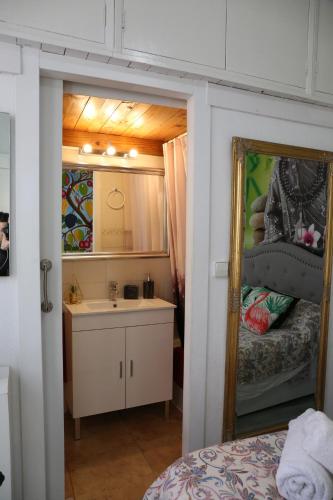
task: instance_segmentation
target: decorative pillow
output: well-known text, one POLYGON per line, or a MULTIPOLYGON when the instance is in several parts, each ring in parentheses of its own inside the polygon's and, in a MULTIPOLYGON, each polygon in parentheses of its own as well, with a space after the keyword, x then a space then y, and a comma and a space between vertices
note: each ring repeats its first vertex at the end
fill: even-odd
POLYGON ((252 288, 248 285, 247 284, 243 284, 241 288, 241 298, 243 302, 245 298, 248 294, 249 294, 252 288))
POLYGON ((295 299, 289 296, 274 292, 266 288, 256 287, 246 296, 243 302, 242 309, 242 325, 255 334, 262 335, 266 333, 274 322, 284 313, 285 313, 295 299))
POLYGON ((281 314, 277 320, 272 324, 270 328, 273 329, 277 329, 284 328, 285 324, 293 314, 293 312, 296 306, 300 299, 298 298, 294 298, 294 300, 290 305, 285 312, 281 314))

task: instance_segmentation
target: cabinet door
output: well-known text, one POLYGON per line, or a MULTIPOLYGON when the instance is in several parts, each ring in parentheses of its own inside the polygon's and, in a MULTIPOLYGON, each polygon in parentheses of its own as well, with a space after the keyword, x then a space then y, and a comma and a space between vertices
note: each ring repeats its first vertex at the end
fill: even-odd
POLYGON ((127 368, 126 387, 126 408, 143 405, 160 401, 170 400, 172 397, 172 389, 173 345, 173 324, 169 323, 126 328, 126 364, 127 368))
POLYGON ((316 90, 327 93, 333 94, 333 71, 332 58, 333 36, 333 32, 332 28, 333 24, 333 4, 332 0, 320 0, 319 19, 318 46, 317 69, 316 86, 316 90))
POLYGON ((120 328, 102 330, 73 332, 73 414, 74 418, 122 409, 125 407, 125 328, 120 328))
POLYGON ((28 0, 1 0, 0 5, 0 20, 9 23, 77 38, 103 43, 105 35, 105 0, 28 0))
POLYGON ((305 87, 308 43, 308 28, 309 0, 228 0, 227 7, 227 37, 226 58, 227 70, 301 87, 305 87))
POLYGON ((125 25, 123 44, 124 48, 190 62, 221 68, 225 68, 225 34, 226 0, 189 0, 185 1, 173 0, 123 0, 125 25))

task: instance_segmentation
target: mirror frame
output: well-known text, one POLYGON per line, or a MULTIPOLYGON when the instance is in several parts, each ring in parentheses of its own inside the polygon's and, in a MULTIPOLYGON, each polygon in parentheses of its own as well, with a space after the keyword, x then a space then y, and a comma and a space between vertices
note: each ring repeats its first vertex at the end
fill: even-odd
MULTIPOLYGON (((245 154, 251 152, 313 160, 324 161, 328 164, 327 201, 326 238, 323 271, 323 292, 321 304, 321 315, 315 400, 316 410, 323 410, 325 391, 325 379, 326 371, 331 281, 333 240, 333 153, 325 151, 261 141, 237 137, 232 138, 232 160, 233 164, 230 238, 227 333, 225 369, 225 380, 222 441, 235 439, 236 401, 238 354, 239 311, 241 303, 240 299, 241 295, 242 260, 244 240, 245 180, 245 154)), ((287 428, 287 423, 283 423, 259 430, 259 433, 273 432, 287 428)), ((246 433, 241 433, 236 436, 240 438, 257 435, 258 430, 246 433)))
POLYGON ((166 251, 134 252, 97 252, 83 253, 70 252, 66 253, 62 252, 62 260, 66 261, 91 260, 118 259, 145 258, 159 258, 164 257, 168 258, 170 256, 169 249, 169 244, 167 226, 167 220, 168 216, 167 212, 165 178, 165 173, 164 169, 160 168, 130 167, 120 166, 104 166, 97 164, 82 164, 66 162, 62 162, 62 170, 87 170, 109 172, 140 174, 160 176, 164 178, 164 190, 165 194, 164 207, 164 238, 166 242, 166 251))

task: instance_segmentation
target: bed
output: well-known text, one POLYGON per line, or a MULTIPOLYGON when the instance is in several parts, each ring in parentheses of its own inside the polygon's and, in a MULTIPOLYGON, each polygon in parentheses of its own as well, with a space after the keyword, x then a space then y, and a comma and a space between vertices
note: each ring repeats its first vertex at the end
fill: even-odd
POLYGON ((275 478, 286 436, 286 431, 279 432, 230 442, 205 448, 188 454, 182 457, 169 467, 157 478, 144 495, 144 500, 181 500, 190 499, 223 500, 241 499, 246 500, 262 499, 271 500, 281 499, 276 487, 275 478))
POLYGON ((273 328, 261 337, 240 326, 239 336, 236 414, 240 416, 295 399, 313 394, 315 389, 320 318, 320 306, 322 291, 322 258, 300 247, 282 242, 260 245, 244 253, 243 266, 243 282, 253 287, 262 286, 284 294, 290 295, 298 299, 295 305, 277 328, 273 328))

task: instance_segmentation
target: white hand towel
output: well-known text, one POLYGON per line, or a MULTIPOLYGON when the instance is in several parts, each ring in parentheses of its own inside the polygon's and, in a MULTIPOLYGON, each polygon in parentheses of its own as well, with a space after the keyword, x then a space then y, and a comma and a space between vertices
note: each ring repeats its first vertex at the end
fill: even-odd
POLYGON ((333 421, 328 418, 323 412, 317 411, 310 415, 304 423, 305 437, 303 443, 303 448, 312 458, 318 462, 329 471, 333 474, 333 421))
POLYGON ((278 490, 281 496, 288 500, 332 500, 333 496, 333 482, 329 473, 318 463, 309 456, 303 449, 304 433, 304 425, 307 420, 314 412, 314 410, 308 410, 299 417, 289 423, 289 429, 277 472, 276 479, 278 490))

